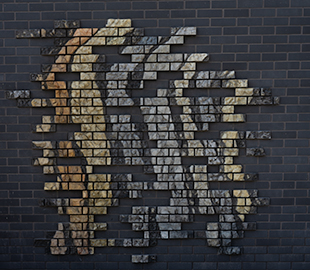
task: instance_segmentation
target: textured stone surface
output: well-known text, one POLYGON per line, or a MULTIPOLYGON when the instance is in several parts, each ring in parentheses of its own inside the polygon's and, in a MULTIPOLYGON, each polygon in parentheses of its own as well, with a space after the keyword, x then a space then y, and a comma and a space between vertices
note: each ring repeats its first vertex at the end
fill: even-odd
MULTIPOLYGON (((40 66, 43 74, 31 74, 31 81, 41 82, 41 89, 56 93, 54 98, 30 98, 30 90, 7 91, 7 99, 17 99, 20 107, 54 108, 55 115, 42 115, 42 123, 33 127, 36 133, 55 132, 58 124, 72 125, 76 130, 68 132, 68 138, 33 142, 34 149, 43 149, 43 156, 33 159, 33 165, 42 166, 44 174, 57 176, 54 182, 45 182, 44 191, 72 191, 81 194, 79 198, 45 199, 41 202, 42 206, 57 207, 58 215, 69 215, 69 224, 59 223, 57 231, 50 238, 50 254, 63 255, 71 251, 81 255, 93 254, 96 247, 146 247, 155 245, 158 239, 176 239, 203 238, 209 247, 220 247, 219 252, 228 255, 240 255, 240 248, 231 246, 232 239, 243 237, 243 231, 254 227, 245 222, 245 215, 257 213, 256 206, 266 206, 269 202, 267 198, 259 198, 256 190, 241 189, 235 190, 214 189, 212 182, 257 180, 257 175, 243 173, 243 165, 235 163, 235 158, 240 155, 239 149, 245 148, 247 156, 265 156, 263 148, 246 147, 246 140, 271 139, 270 131, 220 131, 216 139, 204 139, 199 133, 212 131, 214 123, 241 123, 246 121, 245 114, 235 113, 235 106, 278 104, 278 100, 271 97, 270 90, 263 88, 248 88, 248 80, 237 78, 234 70, 217 71, 197 70, 199 62, 209 61, 208 53, 175 53, 170 53, 171 46, 184 44, 185 36, 196 35, 196 27, 173 27, 169 37, 145 36, 143 30, 131 27, 131 19, 109 19, 104 28, 81 28, 78 21, 55 21, 54 30, 25 30, 18 32, 17 37, 56 37, 53 47, 41 48, 41 55, 55 56, 55 63, 40 66), (122 198, 140 199, 149 191, 168 191, 171 195, 166 204, 131 207, 131 214, 121 215, 120 222, 130 223, 133 231, 142 233, 140 238, 98 239, 95 232, 109 230, 109 224, 99 221, 98 217, 108 215, 110 207, 122 206, 122 198), (154 96, 148 96, 144 80, 158 80, 160 72, 176 72, 182 76, 172 77, 165 89, 154 89, 154 96), (217 215, 219 222, 207 223, 205 231, 186 230, 182 224, 195 221, 195 215, 217 215), (96 53, 96 47, 116 46, 121 57, 130 57, 131 62, 110 63, 109 57, 96 53), (131 168, 132 172, 141 167, 150 179, 136 179, 136 174, 122 173, 122 168, 131 168), (63 165, 62 160, 80 160, 79 165, 63 165), (108 174, 96 169, 117 166, 108 174), (216 91, 230 91, 232 87, 232 93, 223 96, 216 91), (73 80, 62 79, 68 72, 73 80), (189 157, 193 160, 190 165, 185 162, 189 157), (199 159, 204 159, 202 166, 199 159)), ((132 263, 147 263, 155 261, 155 255, 132 255, 132 263)))

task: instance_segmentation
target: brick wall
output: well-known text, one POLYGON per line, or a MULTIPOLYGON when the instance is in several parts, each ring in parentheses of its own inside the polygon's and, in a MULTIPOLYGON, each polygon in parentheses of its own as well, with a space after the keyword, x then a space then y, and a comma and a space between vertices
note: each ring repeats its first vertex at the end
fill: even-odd
MULTIPOLYGON (((158 1, 79 1, 9 1, 1 0, 0 46, 1 150, 0 167, 1 191, 0 208, 1 244, 0 266, 4 269, 232 269, 309 269, 309 259, 309 111, 308 101, 309 81, 309 27, 310 1, 304 0, 158 1), (195 100, 206 95, 214 98, 238 95, 246 99, 246 104, 234 103, 234 115, 246 115, 245 121, 223 121, 223 111, 218 114, 219 122, 209 122, 209 131, 203 130, 194 135, 196 140, 226 139, 220 135, 220 131, 268 131, 271 136, 262 140, 246 140, 235 138, 234 143, 239 143, 239 155, 234 158, 234 164, 241 164, 244 175, 259 175, 248 181, 209 181, 209 190, 257 190, 261 204, 247 194, 240 199, 251 198, 251 205, 268 204, 245 216, 245 222, 236 224, 256 224, 256 230, 244 230, 244 238, 222 237, 218 246, 213 248, 205 232, 210 232, 208 224, 223 224, 218 215, 187 215, 194 220, 189 223, 182 223, 182 232, 187 232, 189 237, 159 238, 156 245, 147 247, 126 247, 125 243, 105 246, 96 244, 93 255, 68 254, 59 256, 51 254, 51 242, 60 224, 69 224, 71 215, 59 214, 60 208, 43 206, 56 204, 51 198, 81 198, 81 191, 69 189, 51 191, 46 183, 55 182, 57 174, 44 174, 41 166, 32 166, 33 159, 42 156, 42 150, 33 149, 32 141, 67 141, 70 134, 81 130, 77 123, 65 125, 55 124, 57 131, 52 133, 33 132, 33 127, 42 124, 42 115, 55 115, 56 106, 32 106, 39 101, 55 98, 55 91, 46 91, 37 78, 29 75, 42 73, 41 65, 51 65, 57 60, 57 54, 42 53, 41 48, 54 47, 54 38, 42 38, 42 30, 37 38, 26 38, 30 32, 17 31, 25 29, 54 29, 54 20, 79 20, 79 28, 104 28, 110 18, 121 19, 130 18, 133 27, 144 29, 144 36, 171 36, 171 27, 197 27, 196 35, 184 35, 184 44, 171 45, 171 55, 209 53, 209 60, 195 63, 197 72, 209 72, 208 77, 191 87, 185 87, 181 72, 170 71, 150 70, 158 73, 156 80, 144 81, 144 90, 132 89, 132 100, 157 96, 157 88, 177 89, 182 84, 184 95, 195 100), (239 253, 222 244, 228 239, 232 239, 231 247, 240 247, 240 255, 228 255, 224 253, 239 253), (259 104, 251 104, 249 97, 257 98, 259 104), (236 80, 229 87, 225 87, 227 80, 236 80), (231 72, 216 72, 212 79, 210 71, 227 71, 231 72), (30 92, 12 92, 16 90, 29 90, 30 92), (151 255, 146 258, 132 255, 151 255), (131 263, 146 260, 150 263, 131 263), (24 101, 31 92, 31 100, 24 101), (242 147, 240 140, 246 143, 246 148, 242 147)), ((107 223, 108 230, 95 232, 96 239, 113 239, 119 242, 127 239, 143 237, 143 232, 132 230, 131 224, 126 223, 126 215, 132 215, 132 206, 169 206, 170 190, 142 189, 140 198, 135 195, 120 197, 118 207, 109 207, 107 215, 96 215, 95 223, 107 223)), ((143 166, 124 165, 93 167, 95 174, 132 174, 135 182, 154 182, 155 173, 143 174, 143 166)), ((107 64, 132 62, 131 55, 121 55, 118 47, 129 44, 122 44, 115 46, 94 46, 92 54, 105 55, 107 64)), ((107 109, 107 115, 131 114, 137 123, 144 123, 137 110, 142 104, 135 103, 132 107, 113 106, 107 109)), ((67 73, 56 73, 56 80, 68 83, 79 79, 78 74, 71 71, 67 73)), ((203 165, 207 160, 194 155, 185 154, 183 166, 196 164, 203 165)), ((60 160, 70 167, 81 161, 79 156, 60 160)), ((171 112, 179 114, 185 110, 183 105, 179 108, 171 106, 171 112)), ((210 173, 219 172, 221 165, 210 168, 210 173)), ((229 105, 222 99, 213 106, 229 105)), ((143 130, 145 138, 150 136, 147 129, 143 130)), ((118 182, 113 194, 121 188, 118 182)), ((67 36, 71 27, 64 28, 67 36)), ((56 44, 63 44, 61 40, 55 39, 56 44)), ((147 139, 148 147, 155 147, 147 139)), ((46 161, 35 159, 35 164, 46 161)), ((182 72, 194 72, 189 69, 182 72)))

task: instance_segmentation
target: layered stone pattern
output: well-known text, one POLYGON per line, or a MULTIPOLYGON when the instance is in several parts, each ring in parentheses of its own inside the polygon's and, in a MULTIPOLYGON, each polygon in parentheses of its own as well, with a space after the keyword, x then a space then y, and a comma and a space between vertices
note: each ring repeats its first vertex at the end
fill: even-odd
MULTIPOLYGON (((270 199, 258 197, 258 190, 236 189, 214 189, 210 187, 214 182, 229 182, 252 181, 259 179, 257 173, 244 173, 242 164, 234 162, 242 150, 249 157, 265 156, 265 150, 260 147, 247 147, 247 140, 271 140, 270 131, 242 131, 234 129, 219 130, 216 139, 207 136, 214 123, 226 123, 229 128, 234 123, 244 123, 247 115, 235 112, 236 106, 278 105, 280 99, 272 97, 270 89, 248 87, 248 79, 237 79, 234 70, 219 71, 199 70, 199 63, 209 61, 208 53, 171 53, 171 46, 184 44, 186 36, 196 36, 196 27, 179 27, 171 29, 171 35, 167 37, 145 36, 143 29, 134 28, 130 19, 109 19, 105 28, 81 28, 79 21, 55 21, 54 29, 21 30, 16 33, 16 38, 54 38, 55 47, 43 48, 40 53, 56 57, 54 64, 42 65, 42 74, 31 74, 31 81, 40 82, 42 91, 53 91, 54 98, 32 98, 29 90, 7 91, 7 99, 17 99, 18 106, 35 108, 54 107, 55 115, 42 115, 42 122, 32 128, 37 133, 57 132, 57 126, 75 124, 81 128, 69 134, 66 141, 33 141, 33 148, 42 150, 43 156, 33 160, 33 165, 42 166, 44 174, 55 174, 55 181, 45 183, 44 191, 80 191, 80 198, 65 198, 45 199, 41 201, 42 206, 58 207, 58 214, 69 215, 70 223, 58 223, 58 229, 50 240, 37 240, 38 245, 49 244, 49 251, 55 255, 74 253, 82 255, 93 254, 96 247, 146 247, 156 245, 158 239, 175 239, 204 238, 208 246, 219 248, 219 252, 230 255, 240 254, 241 248, 232 245, 232 239, 243 238, 245 230, 255 230, 255 223, 246 221, 246 215, 256 213, 258 206, 268 205, 270 199), (131 213, 120 215, 120 222, 130 223, 135 235, 140 232, 141 237, 121 239, 112 238, 98 239, 95 231, 109 230, 109 224, 96 222, 96 216, 109 214, 109 207, 116 207, 122 203, 122 198, 143 198, 143 191, 171 191, 166 205, 139 205, 132 207, 131 213), (181 79, 169 80, 165 89, 155 89, 153 97, 144 94, 146 81, 156 81, 160 72, 177 73, 181 79), (132 61, 121 63, 106 62, 107 56, 93 53, 95 46, 119 46, 119 55, 129 55, 132 61), (195 215, 218 216, 218 222, 206 222, 205 230, 183 230, 183 223, 195 222, 195 215), (57 80, 58 74, 78 73, 79 81, 57 80), (131 166, 142 166, 146 180, 137 180, 131 166), (99 167, 120 166, 120 173, 101 173, 99 167), (232 92, 229 96, 209 95, 209 91, 217 92, 224 89, 232 92), (73 165, 63 163, 66 158, 78 158, 80 163, 73 165), (194 94, 202 89, 206 94, 194 94)), ((155 255, 133 255, 132 263, 148 263, 156 260, 155 255)))

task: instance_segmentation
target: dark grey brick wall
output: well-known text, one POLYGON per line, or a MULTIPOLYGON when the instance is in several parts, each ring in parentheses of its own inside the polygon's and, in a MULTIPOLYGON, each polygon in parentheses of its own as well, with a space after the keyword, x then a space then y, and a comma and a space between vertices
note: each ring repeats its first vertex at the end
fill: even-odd
MULTIPOLYGON (((0 269, 197 269, 310 269, 310 197, 309 166, 310 74, 310 28, 310 0, 238 0, 180 1, 98 1, 1 0, 0 5, 0 140, 0 232, 0 269), (55 208, 39 208, 38 199, 52 196, 43 191, 44 183, 51 180, 50 176, 43 175, 41 167, 33 167, 30 162, 38 153, 31 149, 31 142, 45 137, 31 132, 31 125, 40 123, 42 114, 53 113, 53 109, 39 109, 17 108, 15 101, 5 99, 5 90, 30 89, 34 97, 49 96, 48 92, 42 93, 40 85, 29 80, 29 72, 40 72, 40 64, 53 63, 52 58, 40 55, 40 48, 54 45, 52 40, 15 39, 15 31, 19 29, 38 28, 53 28, 53 21, 58 19, 81 20, 81 27, 104 27, 108 18, 131 18, 135 27, 144 27, 146 35, 169 35, 171 26, 194 26, 198 27, 197 36, 187 38, 184 46, 176 47, 174 52, 209 52, 211 61, 200 65, 202 70, 235 70, 237 77, 249 79, 250 87, 271 87, 274 96, 280 96, 280 105, 240 108, 240 112, 247 114, 247 124, 235 124, 243 130, 272 130, 273 140, 261 141, 259 146, 266 148, 266 156, 258 158, 242 156, 237 161, 243 164, 246 172, 259 172, 259 180, 238 187, 259 190, 260 196, 271 198, 270 206, 258 209, 257 215, 247 216, 247 220, 257 223, 257 231, 247 231, 244 238, 236 241, 237 245, 243 246, 243 254, 236 256, 217 255, 217 250, 207 247, 205 241, 200 239, 159 241, 158 245, 147 249, 103 248, 96 251, 95 255, 82 257, 77 255, 53 256, 45 253, 45 248, 33 246, 35 238, 45 238, 47 232, 55 232, 58 221, 63 221, 66 217, 58 215, 55 208), (157 254, 157 262, 144 265, 131 264, 130 254, 157 254)), ((117 222, 119 212, 113 211, 108 218, 115 222, 114 235, 121 237, 130 235, 129 227, 120 226, 117 222)), ((62 138, 62 134, 54 134, 54 138, 62 138)), ((122 209, 126 210, 126 203, 132 203, 124 201, 122 209)))

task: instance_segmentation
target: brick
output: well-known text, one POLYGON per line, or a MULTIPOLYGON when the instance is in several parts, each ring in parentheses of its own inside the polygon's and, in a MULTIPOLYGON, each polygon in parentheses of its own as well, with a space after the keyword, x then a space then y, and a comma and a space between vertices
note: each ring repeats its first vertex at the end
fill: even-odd
POLYGON ((250 27, 250 34, 254 34, 252 35, 258 34, 262 35, 267 34, 274 34, 274 28, 272 27, 250 27))
POLYGON ((288 27, 277 27, 276 30, 276 34, 301 34, 301 27, 296 27, 290 26, 288 27))
POLYGON ((104 10, 105 8, 105 4, 103 3, 91 3, 87 2, 85 3, 80 3, 81 9, 82 10, 104 10))
POLYGON ((236 6, 236 1, 234 0, 227 0, 225 1, 212 1, 212 8, 235 8, 236 6))
POLYGON ((174 18, 186 18, 195 17, 196 12, 194 11, 196 10, 186 10, 182 11, 176 10, 177 11, 172 10, 171 13, 171 17, 174 18))
POLYGON ((252 9, 251 12, 251 16, 254 17, 274 17, 275 15, 275 9, 268 9, 264 8, 266 9, 252 9))
POLYGON ((162 1, 158 3, 159 5, 159 9, 183 9, 184 4, 183 1, 175 1, 171 2, 167 1, 162 1))
POLYGON ((106 5, 106 9, 109 10, 126 10, 131 9, 131 2, 127 2, 121 1, 123 2, 107 2, 106 5))
POLYGON ((247 9, 230 9, 232 10, 227 9, 225 10, 224 11, 224 17, 234 17, 238 18, 243 17, 249 17, 249 10, 247 9))
POLYGON ((207 17, 205 18, 214 17, 222 17, 222 10, 198 10, 198 17, 207 17))
POLYGON ((293 8, 294 7, 310 7, 310 1, 308 0, 302 1, 304 0, 297 0, 295 1, 291 4, 293 8))
POLYGON ((234 26, 236 23, 236 19, 211 19, 211 26, 234 26))
POLYGON ((186 1, 185 4, 185 8, 209 8, 210 6, 210 1, 186 1))
POLYGON ((153 1, 146 1, 148 2, 142 1, 134 1, 132 4, 132 8, 135 9, 141 9, 145 10, 152 9, 156 9, 157 7, 157 2, 153 1))
POLYGON ((239 0, 238 3, 238 7, 241 8, 259 8, 263 7, 263 1, 261 0, 254 1, 248 0, 239 0))
POLYGON ((271 26, 280 25, 288 25, 288 18, 265 18, 264 21, 264 25, 273 25, 271 26))
POLYGON ((244 35, 248 34, 248 28, 246 27, 225 27, 224 30, 224 34, 227 35, 241 35, 245 34, 244 35))
MULTIPOLYGON (((41 11, 39 12, 46 11, 53 11, 53 4, 29 4, 29 10, 32 11, 41 11)), ((20 4, 17 6, 22 5, 24 4, 20 4)))
POLYGON ((148 18, 169 18, 169 11, 146 11, 145 13, 145 17, 148 18))

